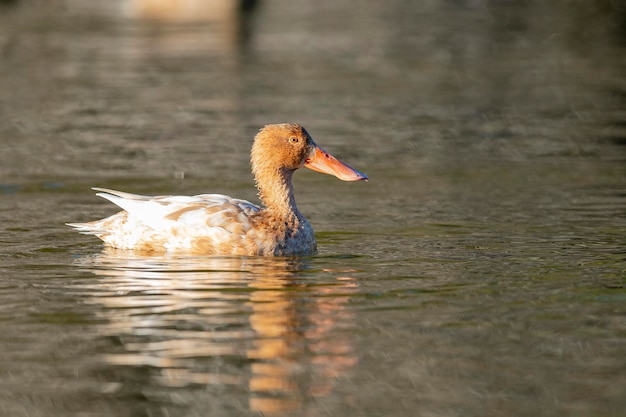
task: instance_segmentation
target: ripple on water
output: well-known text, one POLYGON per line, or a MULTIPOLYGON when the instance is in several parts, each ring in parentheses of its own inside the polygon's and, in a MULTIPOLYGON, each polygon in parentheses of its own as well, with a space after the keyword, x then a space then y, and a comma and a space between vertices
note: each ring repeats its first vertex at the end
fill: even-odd
POLYGON ((126 252, 106 249, 100 254, 77 259, 80 268, 93 273, 94 277, 71 285, 70 290, 86 303, 93 305, 100 324, 96 328, 98 336, 116 346, 97 358, 105 365, 123 368, 145 367, 151 369, 148 384, 156 391, 179 387, 208 386, 235 391, 245 386, 250 392, 250 409, 263 412, 302 407, 299 393, 305 386, 310 395, 323 396, 331 392, 337 377, 355 365, 354 348, 349 336, 353 314, 347 306, 358 285, 348 270, 316 271, 307 259, 239 258, 145 257, 126 252))

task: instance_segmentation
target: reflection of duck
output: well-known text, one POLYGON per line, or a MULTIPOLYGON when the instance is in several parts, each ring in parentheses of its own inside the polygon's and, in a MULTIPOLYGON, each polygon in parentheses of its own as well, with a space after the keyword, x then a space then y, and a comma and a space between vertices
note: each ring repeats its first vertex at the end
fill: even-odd
POLYGON ((316 243, 312 228, 296 206, 292 182, 292 176, 295 170, 303 166, 313 170, 333 175, 345 181, 367 180, 367 176, 336 159, 318 146, 303 127, 293 124, 266 125, 255 138, 251 154, 251 162, 260 197, 266 207, 262 208, 246 201, 216 194, 207 194, 195 196, 171 196, 149 197, 96 188, 98 195, 111 201, 125 210, 105 219, 88 223, 69 224, 81 232, 95 235, 111 246, 123 249, 180 252, 196 254, 263 255, 299 255, 316 253, 316 243))
POLYGON ((343 277, 324 283, 318 281, 312 286, 306 285, 308 275, 297 274, 304 268, 299 259, 248 257, 153 257, 108 248, 94 258, 83 258, 79 263, 99 277, 81 289, 97 307, 99 318, 97 333, 116 342, 99 358, 125 376, 116 389, 127 396, 129 388, 153 393, 160 406, 175 393, 176 401, 202 410, 219 408, 219 404, 247 403, 249 410, 268 414, 299 410, 306 407, 307 399, 324 397, 332 393, 338 379, 357 363, 350 334, 344 330, 353 325, 353 316, 346 306, 357 285, 353 278, 343 277))

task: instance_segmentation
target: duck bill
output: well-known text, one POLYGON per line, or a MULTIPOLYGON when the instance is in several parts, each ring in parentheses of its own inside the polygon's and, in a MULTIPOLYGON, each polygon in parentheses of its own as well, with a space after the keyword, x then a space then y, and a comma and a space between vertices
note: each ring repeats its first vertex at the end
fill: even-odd
POLYGON ((344 181, 351 181, 368 180, 368 176, 340 161, 316 145, 306 160, 304 166, 312 170, 323 173, 333 175, 344 181))

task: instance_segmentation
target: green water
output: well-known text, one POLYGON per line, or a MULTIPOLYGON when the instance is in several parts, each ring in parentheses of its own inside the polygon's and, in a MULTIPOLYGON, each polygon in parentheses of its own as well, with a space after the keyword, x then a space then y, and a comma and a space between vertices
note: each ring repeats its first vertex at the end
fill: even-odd
POLYGON ((353 8, 349 2, 261 1, 250 15, 237 15, 235 8, 184 5, 158 13, 146 2, 118 1, 99 6, 70 1, 33 5, 17 1, 0 7, 0 416, 217 416, 260 415, 331 416, 622 416, 626 378, 626 196, 624 11, 615 4, 588 2, 557 6, 534 2, 430 2, 422 4, 366 1, 353 8), (319 255, 295 259, 148 257, 104 248, 96 238, 76 234, 63 223, 97 219, 116 212, 111 204, 94 196, 89 187, 98 186, 146 194, 221 193, 257 201, 248 163, 251 139, 261 125, 278 122, 301 122, 322 147, 370 176, 369 183, 347 183, 305 170, 294 175, 298 204, 317 232, 319 255))

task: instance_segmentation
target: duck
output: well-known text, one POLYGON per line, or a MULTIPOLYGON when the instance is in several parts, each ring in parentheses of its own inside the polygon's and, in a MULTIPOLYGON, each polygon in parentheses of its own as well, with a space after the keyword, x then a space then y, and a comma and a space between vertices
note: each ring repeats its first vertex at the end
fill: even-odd
POLYGON ((317 145, 305 128, 298 124, 267 124, 255 135, 250 156, 251 166, 261 205, 220 194, 203 194, 192 196, 146 196, 103 188, 93 188, 99 197, 105 198, 123 210, 103 219, 85 223, 66 223, 81 233, 96 236, 109 246, 115 248, 155 253, 180 253, 196 255, 287 256, 313 255, 317 253, 317 244, 312 226, 297 207, 292 180, 294 172, 303 167, 322 173, 332 175, 343 181, 368 181, 368 176, 341 161, 317 145))

